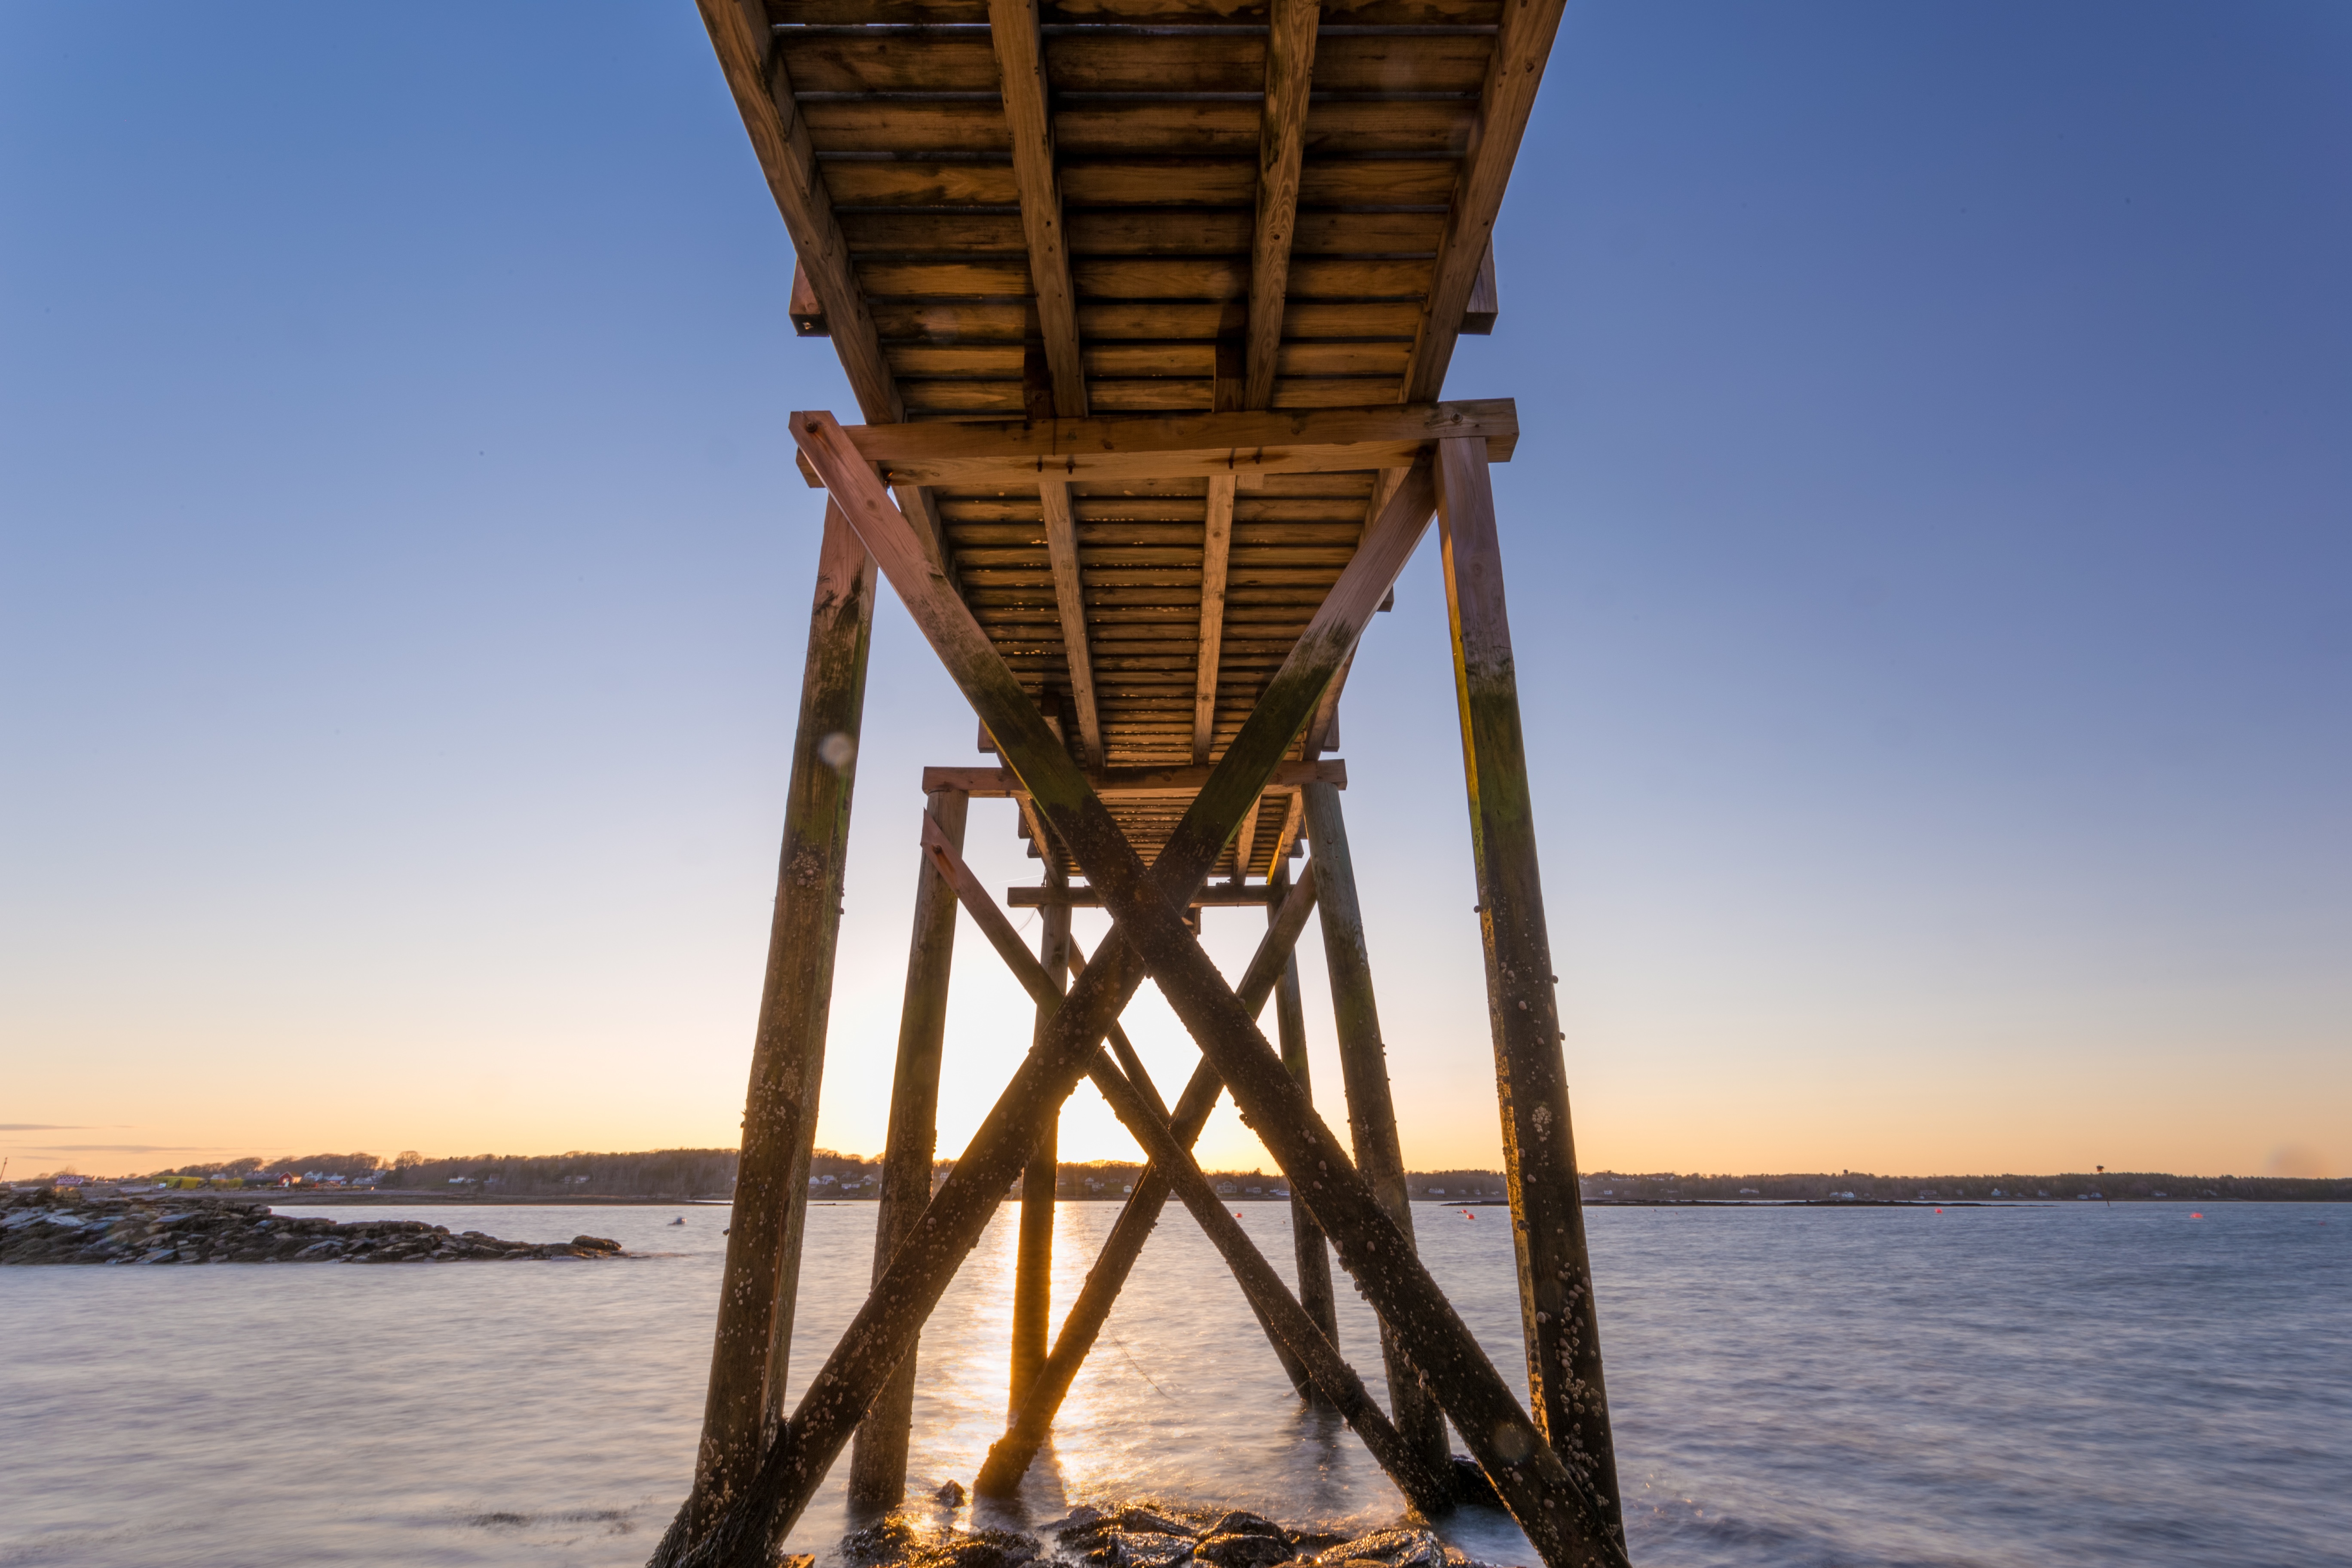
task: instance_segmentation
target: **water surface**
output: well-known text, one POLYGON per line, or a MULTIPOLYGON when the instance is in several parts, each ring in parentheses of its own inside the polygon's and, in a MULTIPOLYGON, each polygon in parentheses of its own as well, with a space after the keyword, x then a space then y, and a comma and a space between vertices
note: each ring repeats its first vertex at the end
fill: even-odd
MULTIPOLYGON (((2352 1565, 2352 1208, 2319 1205, 2066 1205, 2043 1207, 1855 1210, 1606 1209, 1591 1215, 1607 1363, 1635 1562, 1689 1568, 2352 1565)), ((725 1207, 468 1207, 294 1211, 418 1218, 534 1242, 604 1234, 651 1257, 619 1261, 0 1269, 0 1565, 618 1565, 643 1563, 686 1487, 699 1415, 725 1207)), ((1253 1508, 1294 1524, 1370 1525, 1397 1518, 1400 1500, 1344 1426, 1297 1404, 1232 1280, 1189 1218, 1171 1207, 1021 1500, 1041 1520, 1074 1502, 1139 1495, 1253 1508)), ((1013 1235, 1007 1209, 961 1275, 925 1338, 911 1470, 915 1489, 970 1479, 1003 1419, 1013 1235)), ((1507 1223, 1501 1211, 1417 1210, 1423 1256, 1507 1374, 1521 1365, 1507 1223)), ((862 1297, 870 1265, 872 1205, 813 1208, 793 1370, 797 1393, 862 1297)), ((1072 1299, 1117 1205, 1073 1203, 1060 1210, 1055 1308, 1072 1299)), ((1444 1531, 1475 1557, 1534 1563, 1507 1518, 1465 1510, 1444 1531)), ((1384 1400, 1371 1317, 1341 1278, 1342 1349, 1384 1400)), ((843 1531, 839 1466, 792 1546, 823 1552, 843 1531)), ((1243 1224, 1287 1277, 1290 1240, 1283 1205, 1244 1205, 1243 1224)))

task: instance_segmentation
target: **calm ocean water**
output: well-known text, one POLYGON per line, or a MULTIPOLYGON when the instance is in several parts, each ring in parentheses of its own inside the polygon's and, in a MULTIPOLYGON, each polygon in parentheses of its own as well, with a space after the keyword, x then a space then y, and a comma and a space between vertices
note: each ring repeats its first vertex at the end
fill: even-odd
MULTIPOLYGON (((1900 1565, 2324 1568, 2352 1562, 2352 1211, 2336 1205, 2073 1205, 1952 1210, 1601 1210, 1591 1218, 1634 1560, 1647 1565, 1900 1565)), ((612 1264, 12 1268, 0 1272, 0 1565, 637 1564, 683 1494, 698 1417, 724 1208, 507 1208, 468 1207, 456 1226, 536 1241, 591 1231, 659 1256, 612 1264)), ((1231 1280, 1189 1219, 1171 1207, 1023 1500, 1034 1518, 1109 1496, 1249 1506, 1291 1523, 1388 1521, 1400 1502, 1346 1429, 1297 1405, 1231 1280)), ((964 1271, 925 1339, 913 1469, 919 1486, 970 1478, 1002 1422, 1012 1239, 1008 1207, 964 1271)), ((1507 1227, 1498 1210, 1418 1210, 1423 1255, 1507 1371, 1519 1356, 1507 1227)), ((812 1211, 794 1384, 812 1373, 864 1290, 874 1209, 843 1205, 812 1211)), ((1056 1306, 1067 1302, 1117 1209, 1107 1203, 1062 1209, 1056 1306)), ((1444 1531, 1475 1557, 1534 1563, 1507 1518, 1465 1511, 1444 1531)), ((1382 1396, 1370 1314, 1343 1289, 1342 1348, 1382 1396)), ((796 1531, 794 1549, 824 1552, 845 1528, 836 1479, 796 1531)), ((1243 1224, 1287 1272, 1286 1211, 1254 1204, 1243 1224)), ((448 1210, 369 1210, 447 1222, 448 1210)))

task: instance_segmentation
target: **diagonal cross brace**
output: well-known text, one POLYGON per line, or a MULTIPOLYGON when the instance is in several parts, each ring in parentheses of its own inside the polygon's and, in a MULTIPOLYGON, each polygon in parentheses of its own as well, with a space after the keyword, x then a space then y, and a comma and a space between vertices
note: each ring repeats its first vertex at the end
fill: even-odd
MULTIPOLYGON (((1116 931, 1018 1068, 910 1237, 878 1279, 734 1504, 690 1549, 675 1531, 656 1552, 655 1564, 762 1565, 802 1511, 986 1226, 1044 1124, 1071 1091, 1107 1029, 1141 983, 1143 967, 1116 931)), ((1248 719, 1204 783, 1151 871, 1165 898, 1188 903, 1213 868, 1226 841, 1297 742, 1335 675, 1426 531, 1436 504, 1431 466, 1417 463, 1372 525, 1248 719)), ((830 415, 794 415, 795 437, 837 498, 854 496, 852 524, 869 543, 934 648, 950 645, 990 693, 974 705, 984 721, 1020 735, 1024 757, 1052 735, 957 597, 953 588, 830 415)), ((1055 779, 1057 799, 1086 784, 1055 779)))
MULTIPOLYGON (((1624 1563, 1624 1548, 1591 1487, 1554 1453, 1265 1037, 1188 930, 1180 912, 1198 880, 1173 875, 1200 853, 1199 835, 1213 822, 1220 839, 1205 858, 1211 867, 1240 813, 1219 791, 1244 782, 1236 760, 1246 759, 1254 792, 1272 764, 1255 751, 1276 734, 1286 751, 1311 715, 1299 700, 1318 701, 1362 628, 1326 623, 1341 587, 1363 588, 1343 575, 1170 841, 1157 869, 1147 868, 966 607, 921 553, 917 535, 831 415, 793 415, 794 437, 992 735, 1060 842, 1077 860, 1118 923, 1091 974, 1117 964, 1123 981, 1139 957, 1233 1092, 1237 1104, 1339 1248, 1342 1263, 1423 1374, 1516 1521, 1550 1568, 1624 1563)), ((1399 483, 1379 521, 1402 511, 1426 524, 1431 468, 1425 452, 1399 483)))
MULTIPOLYGON (((1286 1364, 1297 1362, 1313 1384, 1349 1422, 1413 1505, 1426 1513, 1446 1510, 1452 1500, 1447 1481, 1422 1459, 1370 1397, 1360 1377, 1306 1312, 1212 1189, 1171 1124, 1169 1114, 1124 1034, 1114 1025, 1111 1037, 1127 1069, 1123 1075, 1099 1047, 1088 1070, 1091 1080, 1176 1190, 1223 1257, 1286 1364)), ((1019 982, 1043 1007, 1059 1006, 1063 995, 998 906, 935 825, 926 823, 923 847, 1019 982)), ((1084 967, 1073 950, 1073 967, 1084 967)))
MULTIPOLYGON (((1142 1173, 1061 1325, 1052 1350, 1019 1413, 992 1448, 974 1482, 974 1491, 985 1496, 1011 1496, 1049 1435, 1054 1418, 1103 1328, 1171 1192, 1167 1174, 1152 1163, 1142 1173)), ((1274 919, 1237 990, 1246 1007, 1261 1010, 1279 979, 1313 907, 1316 894, 1311 860, 1274 919)), ((1187 1149, 1197 1141, 1222 1092, 1223 1081, 1205 1061, 1197 1068, 1170 1118, 1176 1140, 1187 1149)))

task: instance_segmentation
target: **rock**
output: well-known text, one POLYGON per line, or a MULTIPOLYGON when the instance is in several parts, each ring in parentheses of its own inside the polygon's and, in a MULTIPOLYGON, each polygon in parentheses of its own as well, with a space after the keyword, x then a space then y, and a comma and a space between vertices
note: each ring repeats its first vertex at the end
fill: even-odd
POLYGON ((1338 1568, 1342 1563, 1378 1563, 1391 1568, 1458 1568, 1468 1561, 1465 1555, 1444 1546, 1433 1533, 1425 1530, 1394 1529, 1375 1531, 1322 1552, 1317 1561, 1326 1568, 1338 1568))
POLYGON ((1066 1539, 1091 1530, 1107 1518, 1100 1510, 1086 1505, 1076 1506, 1063 1519, 1039 1528, 1042 1531, 1062 1539, 1066 1539))
POLYGON ((1193 1549, 1195 1558, 1221 1568, 1272 1568, 1273 1564, 1287 1562, 1297 1555, 1296 1550, 1278 1530, 1272 1535, 1242 1531, 1213 1533, 1202 1539, 1193 1549))
POLYGON ((1165 1532, 1120 1531, 1104 1540, 1109 1551, 1104 1555, 1112 1568, 1171 1568, 1192 1558, 1196 1544, 1191 1536, 1165 1532))
POLYGON ((571 1244, 573 1247, 593 1252, 609 1253, 619 1253, 622 1249, 620 1244, 614 1240, 584 1235, 573 1237, 571 1244))
POLYGON ((1459 1455, 1452 1457, 1450 1466, 1457 1499, 1462 1504, 1502 1508, 1502 1500, 1483 1468, 1473 1460, 1459 1455))
POLYGON ((908 1568, 1022 1568, 1042 1555, 1037 1542, 1026 1534, 999 1531, 981 1531, 966 1535, 948 1536, 914 1552, 908 1560, 908 1568))
POLYGON ((1131 1505, 1120 1510, 1111 1520, 1111 1525, 1121 1531, 1146 1532, 1192 1537, 1197 1532, 1187 1524, 1142 1506, 1131 1505))
POLYGON ((1234 1510, 1222 1515, 1202 1532, 1204 1538, 1223 1534, 1261 1535, 1287 1541, 1288 1533, 1272 1521, 1252 1512, 1234 1510))
POLYGON ((950 1479, 938 1488, 933 1495, 935 1501, 950 1508, 960 1507, 966 1501, 967 1492, 961 1483, 953 1479, 950 1479))
POLYGON ((355 1262, 624 1257, 616 1241, 590 1236, 551 1247, 499 1240, 475 1230, 459 1235, 417 1221, 364 1221, 342 1224, 322 1218, 276 1215, 249 1202, 223 1198, 179 1198, 171 1213, 142 1198, 68 1198, 46 1191, 0 1195, 0 1264, 355 1262))

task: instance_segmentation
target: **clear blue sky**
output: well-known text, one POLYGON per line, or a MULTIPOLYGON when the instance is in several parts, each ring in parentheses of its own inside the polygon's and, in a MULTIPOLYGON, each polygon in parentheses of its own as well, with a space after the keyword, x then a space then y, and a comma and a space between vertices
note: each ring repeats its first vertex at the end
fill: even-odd
MULTIPOLYGON (((1580 1145, 1591 1168, 2352 1170, 2352 12, 2336 5, 1572 5, 1499 229, 1502 327, 1456 357, 1453 395, 1517 396, 1528 433, 1500 493, 1580 1145)), ((0 16, 0 1140, 22 1170, 353 1146, 446 1152, 731 1142, 757 988, 819 510, 789 466, 785 410, 851 405, 825 345, 794 341, 782 311, 791 252, 690 5, 205 8, 16 3, 0 16)), ((1366 642, 1344 721, 1354 828, 1409 1155, 1423 1163, 1492 1160, 1496 1146, 1441 591, 1424 555, 1366 642)), ((823 1135, 843 1149, 877 1148, 912 886, 919 766, 975 760, 967 712, 893 603, 880 618, 823 1135)), ((1027 1007, 967 930, 943 1141, 957 1145, 1025 1041, 1027 1007)), ((999 885, 1026 879, 1003 806, 975 808, 975 858, 999 885)), ((1145 999, 1135 1021, 1163 1076, 1190 1059, 1174 1021, 1145 999)), ((1097 1105, 1074 1108, 1072 1156, 1124 1147, 1097 1105)), ((1215 916, 1220 960, 1246 955, 1249 917, 1215 916)), ((1228 1115, 1211 1156, 1258 1158, 1228 1115)))

